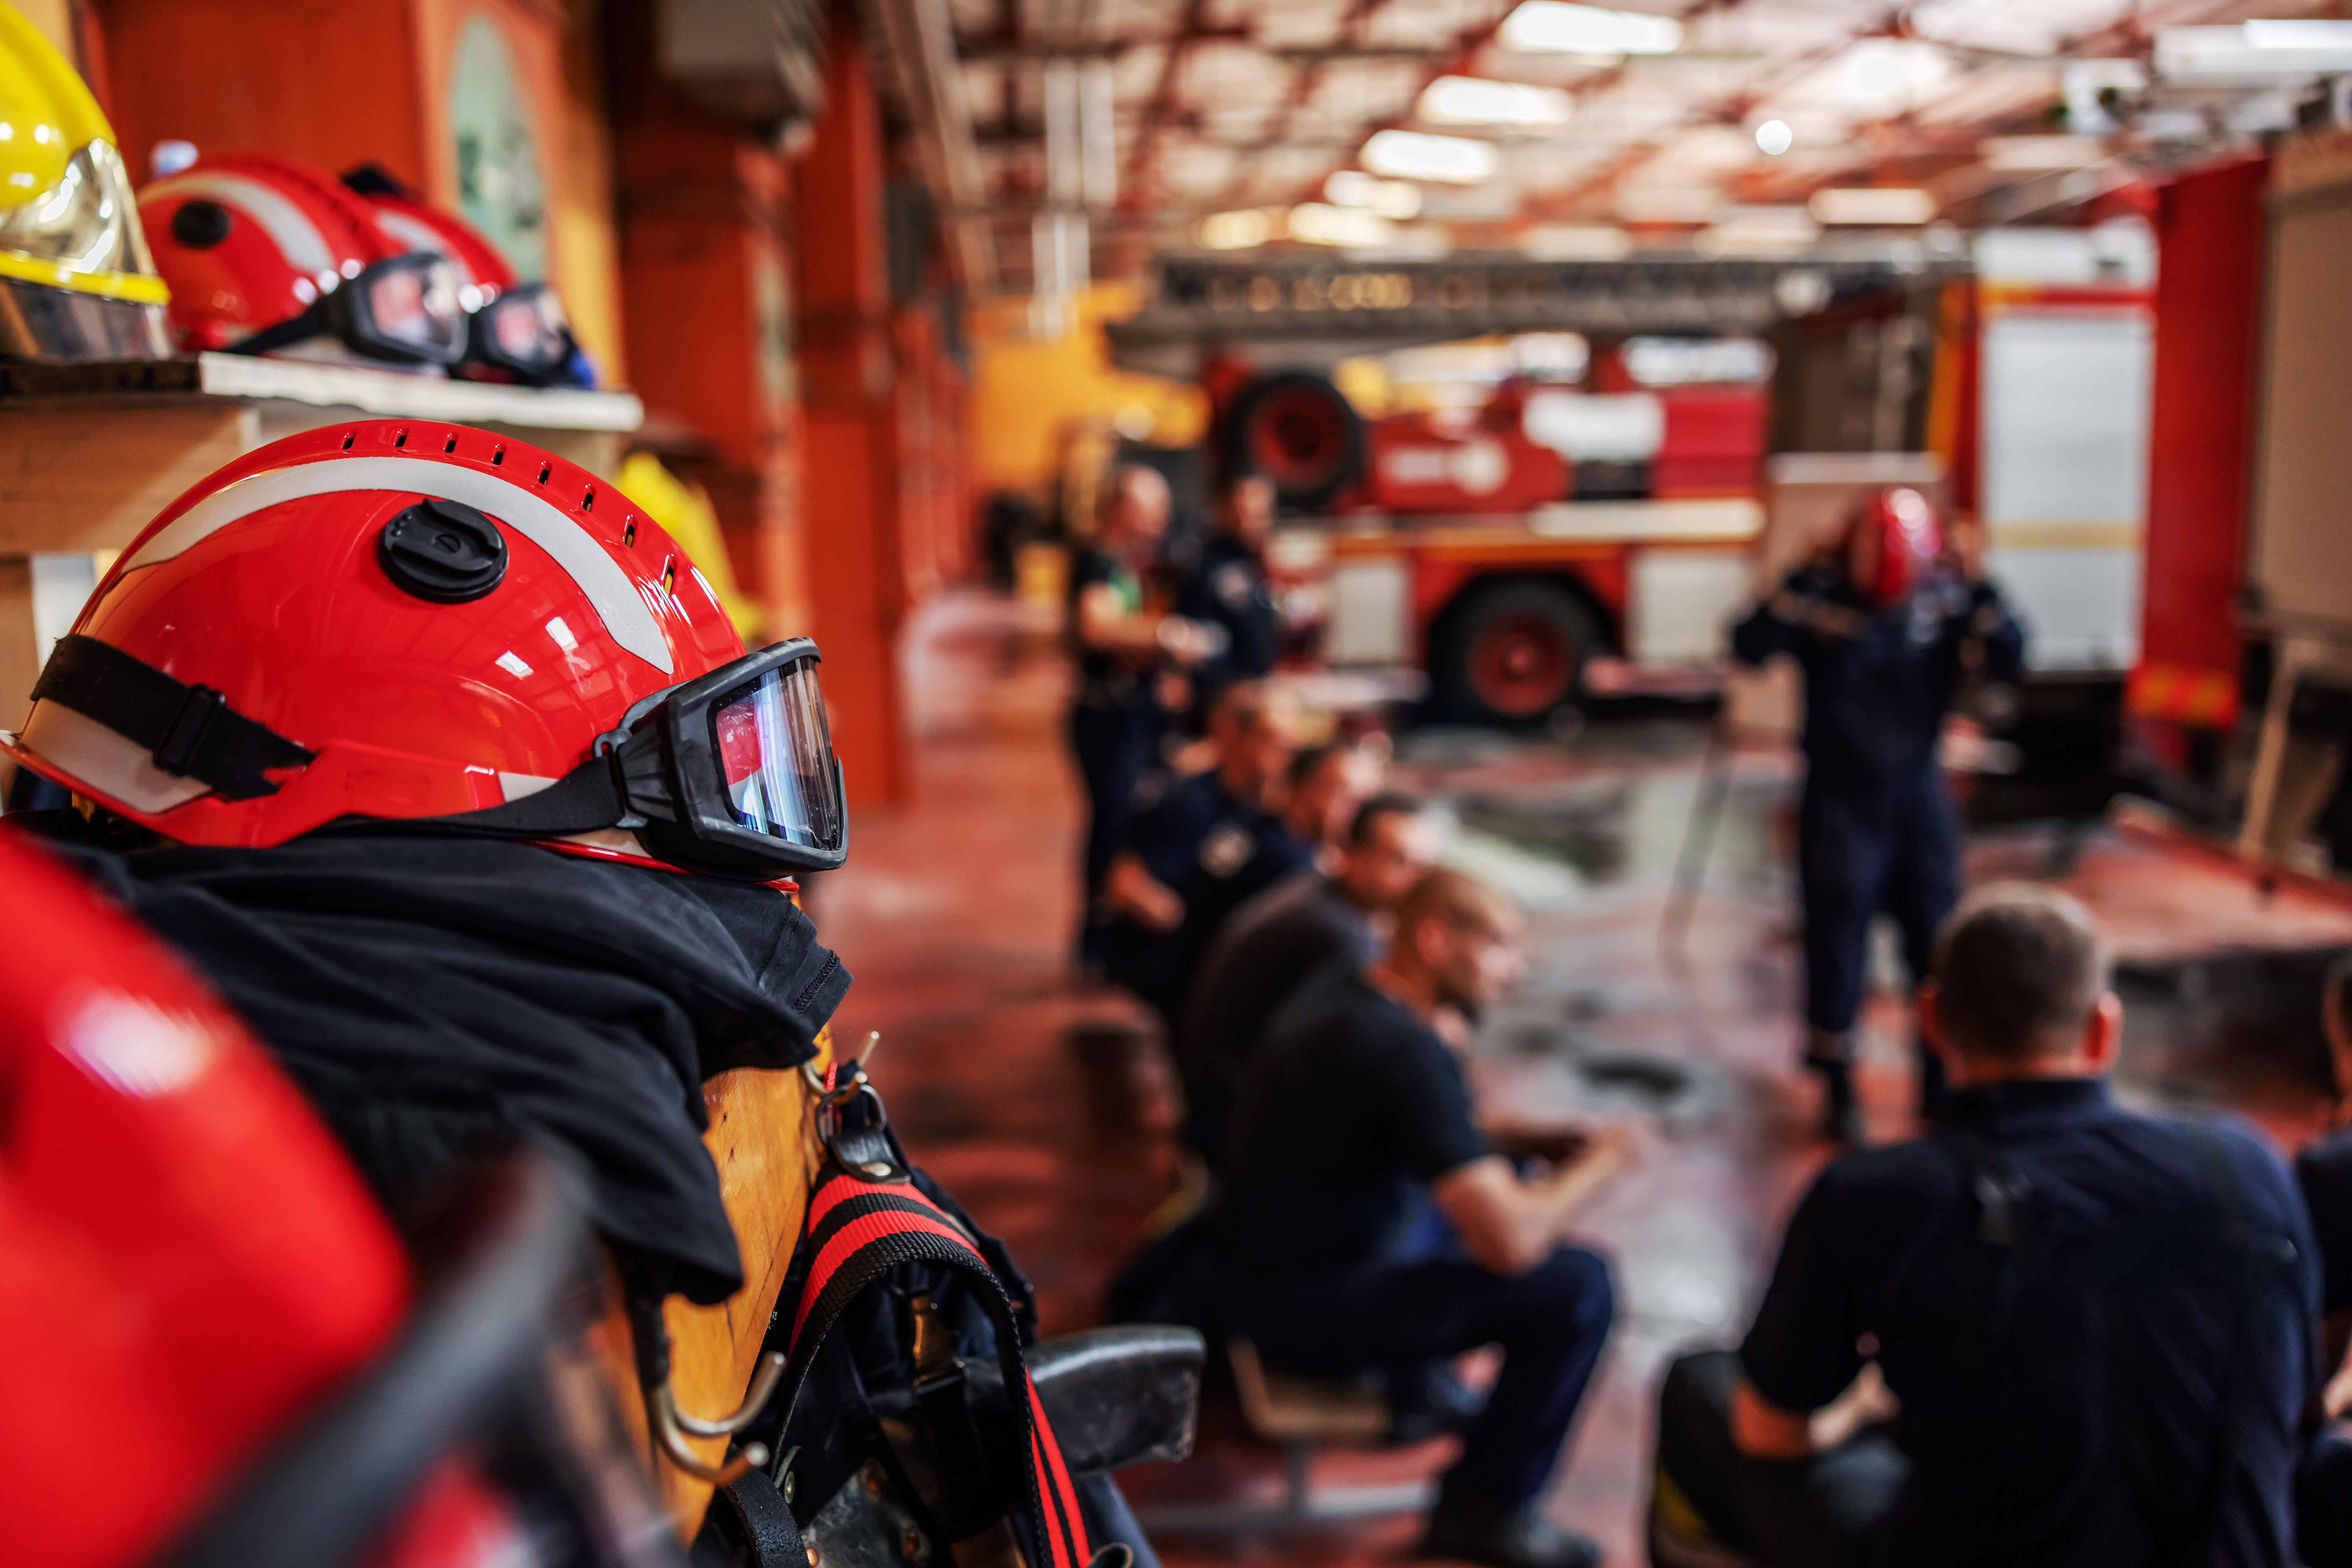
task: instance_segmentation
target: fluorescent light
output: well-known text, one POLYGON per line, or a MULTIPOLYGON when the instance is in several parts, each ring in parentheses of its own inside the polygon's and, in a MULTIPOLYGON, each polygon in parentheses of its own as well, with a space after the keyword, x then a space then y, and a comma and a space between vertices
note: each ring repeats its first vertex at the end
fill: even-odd
POLYGON ((1419 118, 1435 124, 1491 125, 1534 129, 1552 128, 1567 123, 1573 111, 1573 100, 1559 89, 1449 74, 1434 79, 1422 94, 1418 107, 1419 118))
POLYGON ((1311 243, 1354 248, 1376 247, 1391 242, 1397 232, 1391 221, 1367 210, 1311 202, 1293 206, 1288 212, 1287 226, 1291 237, 1311 243))
POLYGON ((1776 119, 1764 121, 1756 128, 1754 137, 1757 145, 1765 154, 1776 156, 1786 153, 1793 144, 1794 137, 1791 129, 1785 121, 1776 119))
POLYGON ((1932 220, 1938 210, 1935 197, 1927 190, 1906 187, 1832 187, 1814 191, 1809 205, 1811 216, 1824 225, 1902 226, 1923 225, 1932 220))
POLYGON ((1529 258, 1539 260, 1615 260, 1627 255, 1633 248, 1632 237, 1622 228, 1609 225, 1558 223, 1537 225, 1521 236, 1521 248, 1529 258))
POLYGON ((2257 20, 2236 26, 2191 26, 2159 27, 2155 36, 2155 60, 2159 76, 2171 80, 2219 81, 2275 79, 2352 70, 2352 23, 2321 20, 2257 20))
POLYGON ((1807 248, 1819 237, 1820 226, 1806 208, 1792 206, 1732 208, 1696 237, 1696 246, 1702 252, 1717 255, 1754 255, 1784 254, 1807 248))
POLYGON ((1669 54, 1681 47, 1683 26, 1673 18, 1568 3, 1563 0, 1526 0, 1505 21, 1498 37, 1506 49, 1606 56, 1669 54))
POLYGON ((1215 214, 1202 219, 1196 229, 1196 238, 1202 247, 1213 249, 1247 249, 1265 245, 1273 236, 1273 225, 1269 215, 1262 209, 1244 209, 1215 214))
POLYGON ((1391 130, 1378 132, 1364 145, 1360 161, 1372 172, 1390 176, 1468 184, 1490 180, 1500 169, 1500 154, 1492 143, 1472 139, 1391 130))
POLYGON ((2082 168, 2103 161, 2108 156, 2105 142, 2096 136, 2021 135, 1987 138, 1979 144, 1979 154, 1989 167, 2002 172, 2032 172, 2082 168))
POLYGON ((1383 180, 1358 170, 1340 170, 1329 176, 1324 186, 1325 198, 1337 205, 1366 209, 1385 218, 1405 221, 1418 215, 1423 203, 1421 188, 1408 181, 1383 180))
POLYGON ((2242 25, 2246 43, 2252 47, 2267 49, 2352 49, 2352 21, 2320 19, 2249 19, 2242 25))
POLYGON ((1619 189, 1615 200, 1618 215, 1627 221, 1654 223, 1702 223, 1717 216, 1724 207, 1721 193, 1713 185, 1686 184, 1633 186, 1619 189))

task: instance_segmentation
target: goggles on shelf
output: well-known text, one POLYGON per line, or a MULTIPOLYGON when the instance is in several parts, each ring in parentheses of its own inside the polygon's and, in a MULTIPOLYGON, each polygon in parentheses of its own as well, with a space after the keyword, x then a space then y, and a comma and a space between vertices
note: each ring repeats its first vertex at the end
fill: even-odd
POLYGON ((466 356, 469 322, 461 300, 457 268, 444 257, 429 252, 414 252, 372 262, 354 276, 323 294, 297 315, 250 334, 235 343, 232 353, 259 354, 321 336, 332 337, 362 355, 399 363, 452 365, 466 356))
POLYGON ((703 676, 655 692, 630 707, 615 728, 596 739, 590 760, 543 790, 488 809, 426 821, 509 836, 559 836, 614 828, 633 831, 650 855, 681 868, 735 879, 769 881, 798 872, 835 869, 845 859, 845 817, 841 765, 832 748, 817 670, 820 656, 814 641, 798 637, 750 654, 703 676))
POLYGON ((509 373, 530 385, 567 381, 575 342, 558 296, 547 284, 533 282, 509 288, 471 313, 466 361, 509 373))

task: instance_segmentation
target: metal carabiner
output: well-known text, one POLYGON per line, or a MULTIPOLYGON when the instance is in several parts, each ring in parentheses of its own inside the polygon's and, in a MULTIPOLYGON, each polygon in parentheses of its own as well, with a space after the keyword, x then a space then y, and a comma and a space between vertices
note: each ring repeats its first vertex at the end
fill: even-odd
POLYGON ((879 1030, 869 1030, 858 1051, 845 1064, 836 1056, 834 1065, 832 1084, 828 1085, 826 1074, 819 1071, 811 1061, 801 1064, 801 1071, 807 1086, 822 1105, 839 1105, 846 1102, 867 1079, 865 1065, 878 1047, 879 1030))
POLYGON ((717 1419, 698 1418, 679 1410, 671 1384, 666 1380, 651 1393, 647 1402, 656 1436, 669 1461, 692 1477, 721 1487, 766 1464, 770 1454, 763 1443, 746 1443, 732 1458, 714 1468, 701 1458, 686 1440, 689 1436, 708 1438, 731 1436, 751 1424, 772 1397, 786 1370, 785 1357, 775 1352, 762 1357, 743 1401, 734 1414, 717 1419))

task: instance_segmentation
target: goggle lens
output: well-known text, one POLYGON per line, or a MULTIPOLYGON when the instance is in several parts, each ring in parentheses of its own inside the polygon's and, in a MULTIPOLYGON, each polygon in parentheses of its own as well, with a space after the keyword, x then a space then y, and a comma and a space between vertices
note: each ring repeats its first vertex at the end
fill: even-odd
POLYGON ((406 257, 374 269, 365 279, 368 314, 376 331, 388 339, 443 359, 454 355, 464 341, 465 320, 456 269, 445 258, 421 256, 406 257))
POLYGON ((800 847, 826 851, 837 850, 844 842, 845 816, 815 660, 803 659, 767 673, 725 694, 711 710, 714 738, 729 797, 740 826, 800 847))

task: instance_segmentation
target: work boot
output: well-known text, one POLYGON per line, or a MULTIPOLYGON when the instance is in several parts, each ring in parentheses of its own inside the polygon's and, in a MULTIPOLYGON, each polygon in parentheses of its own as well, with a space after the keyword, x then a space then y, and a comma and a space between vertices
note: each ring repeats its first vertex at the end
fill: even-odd
POLYGON ((1589 1538, 1549 1523, 1534 1502, 1513 1506, 1476 1498, 1441 1496, 1416 1553, 1423 1557, 1450 1559, 1486 1565, 1490 1568, 1597 1568, 1601 1560, 1601 1547, 1589 1538))

